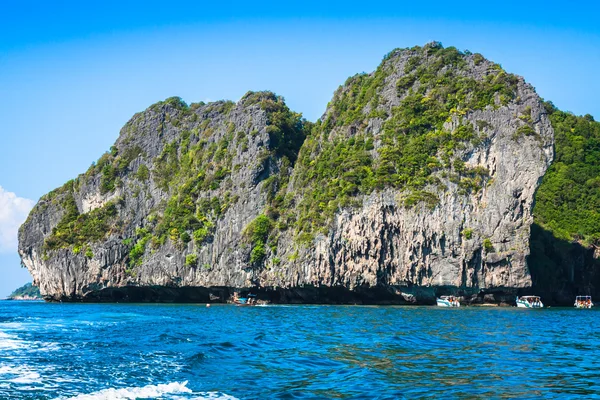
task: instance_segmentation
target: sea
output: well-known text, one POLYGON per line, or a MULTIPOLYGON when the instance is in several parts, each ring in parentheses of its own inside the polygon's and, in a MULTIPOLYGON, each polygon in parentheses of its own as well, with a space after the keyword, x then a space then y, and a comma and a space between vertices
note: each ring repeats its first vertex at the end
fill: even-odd
POLYGON ((492 307, 440 308, 436 307, 275 305, 260 307, 237 307, 233 305, 131 304, 73 304, 24 301, 0 301, 0 399, 389 399, 448 398, 483 399, 600 398, 600 310, 549 308, 540 310, 492 307))

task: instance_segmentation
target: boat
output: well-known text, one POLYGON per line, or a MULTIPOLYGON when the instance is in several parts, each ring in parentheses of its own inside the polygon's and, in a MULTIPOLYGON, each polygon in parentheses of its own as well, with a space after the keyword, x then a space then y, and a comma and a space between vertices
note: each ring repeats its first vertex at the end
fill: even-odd
POLYGON ((516 298, 516 304, 518 308, 543 308, 544 306, 539 296, 522 296, 516 298))
POLYGON ((593 304, 591 296, 576 296, 575 302, 574 305, 576 308, 585 308, 589 309, 593 307, 593 304))
POLYGON ((437 305, 437 306, 444 307, 460 307, 460 303, 458 299, 454 296, 440 296, 442 297, 436 299, 437 305))
POLYGON ((237 306, 255 306, 256 304, 256 295, 252 294, 249 294, 248 297, 238 297, 237 292, 235 295, 234 293, 233 303, 237 306))

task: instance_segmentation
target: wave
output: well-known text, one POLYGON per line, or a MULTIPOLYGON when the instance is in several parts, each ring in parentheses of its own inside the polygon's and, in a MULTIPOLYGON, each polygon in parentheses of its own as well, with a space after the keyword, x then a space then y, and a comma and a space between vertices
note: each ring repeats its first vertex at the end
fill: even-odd
POLYGON ((18 337, 15 335, 8 334, 4 332, 0 331, 0 350, 15 350, 20 349, 24 347, 22 341, 18 340, 18 337))
POLYGON ((58 343, 51 342, 35 341, 26 341, 21 339, 16 335, 7 333, 0 330, 0 349, 5 355, 9 352, 13 350, 18 350, 37 351, 41 352, 46 351, 46 352, 55 351, 60 349, 58 343))
POLYGON ((0 376, 2 376, 2 381, 20 384, 30 384, 39 382, 40 378, 39 374, 31 369, 27 366, 16 366, 14 367, 6 365, 0 365, 0 376))
POLYGON ((8 382, 16 383, 21 384, 29 384, 38 383, 40 379, 40 375, 38 373, 31 371, 12 379, 9 379, 8 382))
POLYGON ((102 390, 88 394, 81 394, 74 397, 64 398, 60 398, 56 400, 128 400, 141 399, 164 398, 175 400, 199 400, 203 399, 224 400, 237 400, 236 398, 219 392, 211 392, 193 393, 191 389, 187 388, 187 381, 182 382, 174 382, 166 384, 150 385, 139 387, 120 388, 122 389, 111 388, 102 390), (179 396, 186 393, 185 397, 179 396))
POLYGON ((26 330, 26 326, 24 323, 20 322, 3 322, 2 324, 1 322, 1 327, 6 329, 13 330, 21 331, 22 330, 26 330))
POLYGON ((112 399, 119 400, 124 399, 153 398, 170 394, 191 393, 193 392, 186 386, 188 382, 186 381, 181 383, 175 382, 166 384, 150 385, 142 387, 134 387, 117 389, 113 388, 105 389, 87 394, 81 394, 74 397, 65 398, 71 400, 93 400, 112 399))
POLYGON ((197 393, 193 395, 195 397, 185 397, 187 398, 176 396, 171 398, 170 400, 240 400, 237 398, 223 393, 217 392, 203 392, 201 393, 197 393))

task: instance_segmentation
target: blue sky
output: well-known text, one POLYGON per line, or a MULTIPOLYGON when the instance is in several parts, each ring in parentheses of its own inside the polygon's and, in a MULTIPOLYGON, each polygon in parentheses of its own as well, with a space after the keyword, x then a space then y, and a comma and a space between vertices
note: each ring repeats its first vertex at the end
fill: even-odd
POLYGON ((461 2, 298 2, 191 2, 149 1, 139 2, 105 1, 100 5, 67 1, 0 4, 0 188, 0 297, 9 293, 13 288, 30 280, 27 272, 20 267, 11 233, 25 217, 27 208, 42 195, 87 169, 116 140, 119 130, 132 115, 155 102, 177 94, 188 102, 224 99, 238 100, 247 90, 272 90, 285 97, 289 107, 314 121, 321 115, 334 90, 350 75, 375 69, 384 54, 397 47, 408 47, 438 39, 445 45, 480 53, 533 84, 540 95, 565 110, 600 117, 598 66, 600 62, 600 25, 597 20, 599 5, 581 0, 576 7, 547 1, 461 2))

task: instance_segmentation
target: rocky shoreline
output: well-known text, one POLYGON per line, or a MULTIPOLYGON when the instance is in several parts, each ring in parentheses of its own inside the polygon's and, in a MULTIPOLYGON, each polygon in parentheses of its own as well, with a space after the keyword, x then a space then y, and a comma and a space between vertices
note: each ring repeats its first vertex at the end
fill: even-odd
POLYGON ((18 296, 14 297, 8 297, 5 299, 4 300, 26 301, 40 301, 44 300, 43 298, 39 297, 21 296, 18 296))
MULTIPOLYGON (((223 287, 204 288, 200 287, 155 287, 125 286, 127 287, 109 288, 94 292, 84 297, 64 297, 58 298, 46 297, 45 301, 58 302, 106 303, 116 302, 127 303, 188 303, 209 304, 230 303, 235 293, 254 293, 258 301, 271 304, 352 305, 378 305, 435 306, 437 297, 452 294, 458 298, 462 306, 491 306, 514 307, 516 296, 532 294, 530 289, 505 289, 492 291, 468 292, 457 288, 405 287, 360 288, 352 291, 342 287, 314 287, 310 286, 290 288, 281 288, 247 287, 243 288, 223 287)), ((549 299, 544 303, 550 306, 572 306, 572 301, 557 302, 549 299)))

